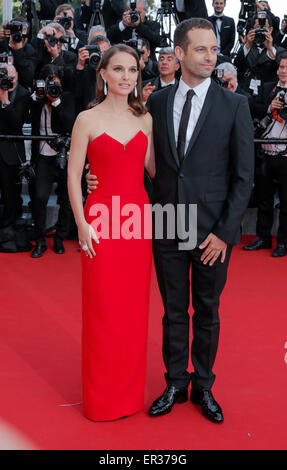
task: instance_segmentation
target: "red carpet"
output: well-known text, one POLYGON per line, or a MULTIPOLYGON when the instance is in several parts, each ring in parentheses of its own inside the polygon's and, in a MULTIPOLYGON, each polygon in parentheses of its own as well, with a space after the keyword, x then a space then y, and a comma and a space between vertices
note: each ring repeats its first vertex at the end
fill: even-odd
MULTIPOLYGON (((0 284, 1 301, 0 354, 1 360, 0 415, 0 448, 45 449, 272 449, 286 449, 286 432, 287 412, 286 401, 287 377, 287 258, 273 259, 269 250, 246 254, 239 246, 234 249, 231 260, 228 283, 221 300, 221 330, 220 345, 214 371, 218 375, 212 391, 224 410, 225 422, 221 425, 210 423, 201 414, 198 408, 190 403, 175 406, 170 415, 152 419, 145 414, 150 404, 164 390, 163 365, 161 355, 161 325, 162 307, 154 271, 152 278, 148 351, 148 363, 145 411, 123 420, 96 424, 83 417, 81 403, 81 304, 80 259, 76 242, 65 242, 66 255, 55 255, 51 248, 52 244, 49 240, 49 249, 42 259, 31 259, 28 254, 0 254, 1 272, 0 284)), ((117 395, 117 383, 114 387, 115 400, 117 395)))

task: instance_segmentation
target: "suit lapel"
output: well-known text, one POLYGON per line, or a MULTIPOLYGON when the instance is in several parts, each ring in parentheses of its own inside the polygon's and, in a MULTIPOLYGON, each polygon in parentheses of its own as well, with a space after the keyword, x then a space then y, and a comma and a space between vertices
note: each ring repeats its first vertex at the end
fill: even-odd
POLYGON ((168 136, 172 153, 175 160, 178 166, 180 166, 176 145, 174 130, 173 109, 175 95, 178 87, 178 83, 177 85, 170 87, 170 92, 168 93, 167 102, 167 120, 168 136))
POLYGON ((212 79, 211 83, 206 96, 201 112, 194 130, 190 140, 188 148, 185 154, 185 156, 184 160, 187 158, 198 136, 206 118, 209 112, 212 105, 214 95, 216 91, 216 85, 212 79))

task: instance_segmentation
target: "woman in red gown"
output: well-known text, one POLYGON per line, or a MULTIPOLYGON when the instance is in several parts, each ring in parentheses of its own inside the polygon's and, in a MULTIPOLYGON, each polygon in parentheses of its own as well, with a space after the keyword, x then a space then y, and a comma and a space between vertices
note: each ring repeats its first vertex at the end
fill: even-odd
POLYGON ((79 114, 73 129, 68 169, 68 184, 70 199, 78 229, 78 234, 82 255, 83 328, 82 333, 83 370, 82 368, 84 414, 89 418, 96 421, 112 420, 135 413, 143 409, 144 397, 149 294, 152 249, 151 244, 151 218, 149 202, 143 183, 144 166, 152 178, 155 174, 152 134, 152 118, 141 102, 141 82, 137 52, 125 45, 116 45, 105 52, 98 67, 97 88, 98 105, 79 114), (84 209, 82 202, 81 180, 86 154, 89 161, 91 173, 98 175, 98 189, 88 196, 84 209))

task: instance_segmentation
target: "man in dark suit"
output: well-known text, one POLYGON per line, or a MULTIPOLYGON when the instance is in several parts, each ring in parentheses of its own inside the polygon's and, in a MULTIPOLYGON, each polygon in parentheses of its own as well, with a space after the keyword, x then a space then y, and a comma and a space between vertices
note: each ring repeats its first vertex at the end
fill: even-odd
POLYGON ((175 0, 175 8, 180 21, 182 21, 186 19, 194 17, 203 18, 207 18, 208 16, 205 0, 175 0))
POLYGON ((165 375, 167 386, 163 394, 152 405, 149 411, 150 416, 159 416, 169 412, 175 403, 184 403, 187 399, 187 388, 191 379, 192 384, 191 401, 201 406, 204 416, 215 423, 223 422, 223 412, 210 391, 216 377, 212 370, 216 355, 219 336, 219 321, 218 308, 220 296, 226 282, 228 265, 232 246, 240 241, 240 221, 247 206, 252 186, 254 161, 253 142, 253 127, 247 99, 239 94, 232 93, 216 84, 210 77, 216 63, 217 43, 211 22, 194 18, 183 22, 177 26, 174 38, 175 51, 181 65, 182 77, 178 86, 170 87, 151 95, 149 108, 153 117, 156 166, 154 185, 153 202, 163 206, 170 204, 177 208, 177 220, 181 230, 176 239, 168 239, 168 223, 162 240, 154 238, 154 257, 158 281, 165 310, 163 320, 163 358, 167 371, 165 375), (194 371, 191 375, 187 372, 189 353, 189 309, 190 267, 192 268, 193 336, 191 355, 194 371), (195 240, 191 247, 188 239, 182 242, 182 238, 197 228, 195 240), (191 203, 197 205, 197 222, 190 208, 191 203), (178 204, 184 205, 184 214, 178 204))
MULTIPOLYGON (((252 187, 254 162, 253 129, 247 98, 220 87, 210 77, 217 61, 217 43, 212 24, 205 19, 193 18, 180 23, 175 30, 174 43, 176 55, 181 64, 182 76, 178 85, 166 88, 151 95, 149 99, 149 108, 153 118, 153 125, 156 167, 152 200, 155 215, 153 249, 158 282, 164 305, 163 330, 163 357, 166 369, 165 377, 167 386, 163 394, 154 401, 149 411, 150 416, 160 416, 169 412, 175 404, 187 401, 189 380, 193 383, 190 399, 193 403, 200 405, 204 416, 215 423, 223 422, 223 411, 212 395, 211 388, 215 379, 213 368, 218 344, 220 324, 218 310, 220 296, 225 284, 232 246, 240 241, 240 222, 248 203, 252 187), (189 337, 190 267, 192 271, 193 331, 191 354, 194 371, 191 375, 187 370, 189 359, 189 337), (177 225, 168 217, 174 208, 177 225), (159 226, 164 219, 162 234, 159 226), (163 219, 163 211, 167 212, 167 218, 163 219), (176 226, 178 234, 171 233, 176 226)), ((89 190, 97 187, 89 184, 89 190)))
POLYGON ((238 77, 239 85, 246 91, 255 96, 260 95, 261 89, 264 83, 272 81, 276 79, 277 67, 276 58, 280 50, 273 45, 272 31, 273 30, 271 17, 267 16, 265 25, 266 31, 258 35, 257 30, 261 29, 259 23, 259 18, 255 16, 249 20, 248 29, 244 45, 241 46, 235 59, 234 64, 238 71, 238 77))
POLYGON ((151 54, 150 53, 151 60, 156 60, 155 53, 155 49, 161 45, 162 41, 160 34, 160 26, 159 22, 147 19, 146 15, 147 9, 146 0, 137 0, 136 5, 136 10, 138 13, 138 20, 132 23, 130 15, 131 10, 128 10, 123 13, 122 20, 115 24, 107 31, 107 35, 113 45, 115 44, 132 39, 134 30, 139 38, 147 39, 149 41, 151 54))
MULTIPOLYGON (((14 142, 0 141, 0 184, 4 206, 4 211, 0 221, 0 228, 4 228, 13 225, 17 219, 18 213, 21 185, 17 184, 18 178, 19 168, 22 162, 24 163, 26 159, 24 146, 24 142, 14 142)), ((12 80, 13 84, 11 88, 7 90, 3 89, 0 83, 0 133, 9 135, 13 134, 18 135, 22 135, 22 128, 27 117, 29 102, 29 92, 19 84, 17 80, 18 76, 14 66, 1 63, 0 68, 1 74, 7 69, 7 75, 12 80)))
POLYGON ((235 39, 235 23, 233 18, 224 15, 224 9, 226 5, 226 0, 213 0, 214 14, 208 18, 212 22, 217 39, 219 51, 222 55, 230 56, 230 53, 234 45, 235 39))
MULTIPOLYGON (((100 0, 100 10, 103 16, 104 25, 106 30, 108 31, 110 27, 120 20, 124 11, 124 0, 100 0)), ((91 7, 91 0, 81 0, 81 5, 75 9, 75 14, 74 18, 75 24, 75 29, 83 31, 88 31, 93 11, 91 7)), ((95 16, 94 24, 97 24, 97 17, 95 16)))

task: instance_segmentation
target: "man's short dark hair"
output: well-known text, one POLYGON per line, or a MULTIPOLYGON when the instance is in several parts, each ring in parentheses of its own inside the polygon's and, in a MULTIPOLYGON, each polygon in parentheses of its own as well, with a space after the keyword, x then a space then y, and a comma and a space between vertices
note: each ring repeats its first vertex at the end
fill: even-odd
POLYGON ((195 29, 201 29, 210 30, 214 31, 212 23, 208 20, 201 18, 189 18, 179 23, 175 30, 174 37, 174 47, 179 46, 186 52, 189 43, 188 36, 188 31, 195 29))
POLYGON ((62 80, 63 76, 63 68, 62 66, 58 66, 51 64, 47 64, 43 66, 40 71, 39 76, 40 79, 45 80, 50 76, 57 77, 61 80, 62 80))
POLYGON ((283 51, 285 52, 280 53, 276 59, 276 61, 278 65, 279 66, 280 66, 281 60, 287 60, 287 51, 283 51))

